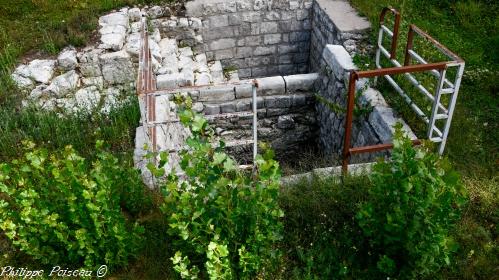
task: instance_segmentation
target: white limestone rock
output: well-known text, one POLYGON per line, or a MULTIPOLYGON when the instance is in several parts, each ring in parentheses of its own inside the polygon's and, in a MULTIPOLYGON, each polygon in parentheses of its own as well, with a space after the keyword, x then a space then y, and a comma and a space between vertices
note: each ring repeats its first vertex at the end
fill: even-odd
POLYGON ((189 22, 187 18, 180 18, 178 21, 178 26, 181 27, 187 27, 189 26, 189 22))
POLYGON ((75 111, 76 103, 76 102, 74 98, 59 98, 61 99, 56 99, 56 106, 61 109, 69 113, 73 113, 75 111))
POLYGON ((82 111, 86 112, 90 112, 94 110, 99 104, 100 102, 101 96, 97 87, 93 86, 89 87, 78 90, 75 94, 75 99, 77 108, 82 111))
POLYGON ((232 71, 231 71, 227 73, 228 78, 228 82, 237 82, 241 79, 239 79, 238 71, 236 70, 232 71))
POLYGON ((57 104, 57 100, 54 98, 51 98, 47 99, 39 99, 37 102, 38 107, 40 107, 40 108, 48 111, 52 111, 56 108, 57 104))
POLYGON ((123 84, 135 81, 135 70, 130 56, 125 50, 115 52, 102 54, 99 58, 101 66, 102 72, 103 77, 106 84, 114 85, 115 84, 123 84))
POLYGON ((159 28, 155 28, 150 36, 150 38, 152 38, 154 42, 159 44, 159 43, 161 40, 161 34, 159 28))
POLYGON ((81 82, 84 87, 95 86, 100 89, 103 89, 104 85, 104 80, 102 76, 98 76, 100 77, 89 77, 83 78, 82 77, 81 82))
POLYGON ((197 102, 193 104, 192 109, 194 111, 199 113, 203 111, 204 107, 203 103, 199 102, 197 102))
POLYGON ((99 32, 101 35, 112 34, 120 34, 124 36, 126 35, 127 31, 127 27, 120 25, 106 25, 101 28, 100 28, 99 32))
POLYGON ((170 15, 171 13, 170 9, 167 7, 154 6, 150 8, 147 13, 150 18, 155 19, 166 16, 170 15))
POLYGON ((169 55, 173 54, 177 54, 176 53, 178 49, 177 43, 175 39, 163 38, 159 43, 160 50, 161 56, 166 57, 169 55))
POLYGON ((105 15, 99 18, 99 25, 102 27, 108 25, 120 25, 126 28, 128 28, 129 24, 129 18, 127 13, 121 12, 116 12, 106 15, 105 15))
POLYGON ((193 53, 192 49, 189 47, 183 47, 185 48, 181 48, 178 50, 180 54, 180 56, 193 57, 194 54, 193 53))
POLYGON ((195 30, 199 30, 202 26, 202 22, 200 18, 190 18, 190 24, 191 28, 193 28, 195 30))
POLYGON ((131 55, 134 56, 138 57, 139 56, 140 48, 140 34, 138 33, 133 33, 128 36, 126 45, 125 46, 126 51, 131 55))
POLYGON ((75 48, 71 47, 64 49, 59 55, 57 59, 58 64, 59 68, 65 71, 67 71, 74 70, 78 64, 77 56, 77 52, 75 48))
POLYGON ((177 87, 181 78, 181 74, 166 74, 164 75, 158 75, 157 78, 157 88, 160 89, 173 89, 177 87))
POLYGON ((193 72, 194 70, 194 62, 191 57, 184 56, 180 56, 179 58, 178 67, 181 71, 189 71, 193 72))
POLYGON ((151 52, 151 56, 155 58, 160 61, 162 60, 161 49, 159 45, 153 39, 149 38, 149 48, 151 52))
POLYGON ((101 40, 102 44, 99 45, 99 48, 104 49, 108 49, 116 51, 122 49, 125 42, 125 37, 123 34, 109 33, 110 34, 105 34, 101 36, 101 40))
POLYGON ((128 11, 129 20, 131 21, 134 22, 140 21, 140 20, 144 14, 140 9, 141 8, 133 8, 129 10, 128 11))
POLYGON ((54 74, 56 64, 56 60, 41 60, 38 59, 31 61, 28 66, 29 68, 30 78, 31 78, 37 82, 41 83, 48 84, 52 78, 54 74))
POLYGON ((121 92, 120 89, 116 88, 108 88, 104 93, 104 99, 102 107, 100 111, 104 114, 109 114, 113 109, 118 108, 121 104, 119 99, 120 99, 121 92))
POLYGON ((195 76, 195 86, 201 86, 210 85, 211 83, 211 75, 205 72, 201 73, 196 73, 195 76))
POLYGON ((14 73, 10 75, 12 79, 15 83, 20 89, 33 89, 33 88, 35 85, 33 81, 29 78, 24 77, 15 73, 14 73))
POLYGON ((38 86, 33 89, 28 97, 29 100, 34 101, 40 99, 43 95, 47 87, 47 85, 43 85, 43 84, 38 86))
POLYGON ((184 70, 180 72, 181 76, 180 82, 179 85, 182 86, 194 86, 195 76, 193 71, 189 69, 184 69, 184 70))
POLYGON ((129 32, 132 33, 136 33, 141 31, 141 29, 142 23, 140 22, 134 22, 132 23, 131 23, 129 32))
POLYGON ((152 66, 152 70, 153 68, 154 73, 157 73, 162 66, 161 62, 160 61, 162 60, 159 60, 154 57, 153 56, 151 60, 152 66))
POLYGON ((102 49, 88 49, 81 53, 78 53, 77 55, 79 63, 79 69, 82 76, 87 77, 96 77, 102 75, 99 62, 99 57, 102 53, 102 49))
POLYGON ((224 80, 223 73, 223 69, 220 61, 216 61, 212 63, 211 63, 208 65, 209 67, 213 82, 218 83, 223 82, 224 80))
POLYGON ((79 75, 73 70, 70 71, 54 78, 49 86, 45 90, 46 92, 56 96, 57 97, 62 97, 71 92, 75 90, 78 86, 79 79, 79 75))
POLYGON ((27 78, 29 78, 31 75, 29 66, 22 64, 18 66, 13 73, 14 74, 27 78))

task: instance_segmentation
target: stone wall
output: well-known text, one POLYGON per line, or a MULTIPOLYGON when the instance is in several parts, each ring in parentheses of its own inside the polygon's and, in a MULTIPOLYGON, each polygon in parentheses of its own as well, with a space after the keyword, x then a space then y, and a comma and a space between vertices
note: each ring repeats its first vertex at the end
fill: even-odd
MULTIPOLYGON (((337 45, 326 45, 321 58, 322 64, 326 65, 326 70, 322 71, 317 83, 319 95, 331 103, 336 104, 339 110, 333 110, 323 102, 316 102, 316 108, 318 121, 320 128, 319 144, 325 154, 342 155, 345 127, 345 115, 347 96, 347 91, 350 72, 356 69, 351 57, 343 46, 337 45)), ((367 80, 361 80, 356 83, 357 91, 362 91, 358 104, 364 108, 371 109, 367 113, 355 116, 352 129, 351 147, 355 147, 385 143, 391 143, 393 139, 394 125, 398 122, 402 123, 405 133, 413 139, 417 139, 407 124, 401 119, 395 116, 395 112, 390 108, 380 93, 369 87, 367 80)), ((384 155, 386 153, 371 153, 358 155, 352 158, 352 162, 368 161, 384 155)))
POLYGON ((193 17, 202 17, 203 21, 202 35, 205 49, 208 60, 221 60, 224 67, 234 66, 238 69, 240 78, 271 76, 276 75, 285 75, 309 72, 308 66, 311 31, 312 27, 310 18, 311 14, 312 0, 298 0, 294 1, 274 0, 194 0, 186 3, 187 15, 193 17))
POLYGON ((368 34, 370 30, 370 24, 366 19, 359 16, 355 10, 347 1, 314 0, 311 18, 312 24, 312 30, 310 44, 310 71, 315 72, 319 72, 323 70, 325 66, 322 59, 323 50, 327 44, 340 45, 344 46, 347 51, 352 55, 359 53, 366 54, 371 48, 368 43, 368 34))

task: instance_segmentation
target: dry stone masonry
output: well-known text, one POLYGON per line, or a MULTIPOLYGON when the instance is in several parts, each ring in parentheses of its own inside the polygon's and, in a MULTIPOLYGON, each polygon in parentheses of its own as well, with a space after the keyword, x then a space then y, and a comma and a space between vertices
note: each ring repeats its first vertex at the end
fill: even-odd
MULTIPOLYGON (((82 49, 67 47, 56 58, 35 60, 18 66, 11 77, 26 94, 25 105, 34 104, 45 109, 69 112, 96 111, 106 113, 134 94, 141 44, 141 20, 147 18, 150 51, 158 90, 156 94, 157 150, 169 152, 171 156, 167 169, 178 169, 179 153, 189 133, 177 120, 176 107, 172 100, 174 92, 192 97, 194 110, 204 114, 215 128, 217 137, 227 142, 228 149, 242 164, 251 162, 252 104, 252 79, 256 78, 259 86, 257 99, 259 140, 269 142, 281 158, 295 157, 306 146, 317 146, 326 155, 339 155, 342 149, 344 130, 344 112, 333 110, 317 99, 316 95, 345 109, 349 73, 356 68, 352 61, 353 55, 370 53, 372 48, 368 43, 369 22, 357 14, 347 1, 311 0, 189 0, 180 14, 175 14, 166 6, 122 8, 99 18, 99 42, 82 49)), ((358 101, 371 110, 355 119, 352 140, 353 146, 391 142, 394 124, 401 121, 410 137, 415 137, 408 126, 399 119, 377 91, 369 87, 369 81, 361 81, 357 87, 362 93, 358 101)), ((144 99, 140 97, 141 122, 136 135, 135 162, 145 176, 144 147, 152 145, 145 116, 146 110, 144 99)), ((357 162, 373 160, 374 154, 352 159, 357 162)))

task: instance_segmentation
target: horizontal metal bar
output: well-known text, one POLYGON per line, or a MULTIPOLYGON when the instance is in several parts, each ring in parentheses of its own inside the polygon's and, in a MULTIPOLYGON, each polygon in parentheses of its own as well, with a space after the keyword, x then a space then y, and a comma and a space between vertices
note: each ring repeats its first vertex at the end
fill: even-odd
POLYGON ((437 134, 439 137, 442 137, 442 133, 440 129, 435 126, 434 125, 433 129, 437 134))
POLYGON ((444 54, 448 56, 450 58, 456 60, 456 62, 464 62, 464 60, 454 53, 447 48, 427 33, 420 29, 420 28, 413 24, 412 25, 411 23, 410 28, 411 29, 419 35, 425 38, 435 45, 434 46, 438 49, 444 54))
POLYGON ((448 115, 446 114, 437 114, 435 117, 436 120, 445 119, 449 118, 448 117, 448 115))
MULTIPOLYGON (((367 153, 381 151, 386 150, 393 149, 393 144, 391 143, 387 143, 389 144, 380 144, 367 146, 351 148, 350 147, 349 152, 351 155, 363 153, 367 153)), ((412 141, 413 145, 421 145, 421 140, 417 139, 413 140, 412 141)))
POLYGON ((393 35, 393 32, 384 25, 381 25, 381 29, 391 37, 393 37, 394 33, 393 35))
MULTIPOLYGON (((415 59, 419 62, 423 64, 427 64, 429 63, 425 60, 418 54, 413 50, 409 50, 408 53, 415 59)), ((432 70, 429 72, 437 78, 440 78, 440 74, 439 72, 435 70, 432 70)), ((454 85, 447 79, 444 80, 444 81, 446 85, 450 88, 454 88, 454 85)))
POLYGON ((423 64, 416 65, 412 65, 400 67, 382 68, 373 70, 361 71, 356 71, 357 78, 369 78, 379 76, 398 74, 411 73, 418 72, 422 72, 434 69, 442 70, 447 68, 446 62, 439 62, 437 63, 432 63, 423 65, 423 64))
POLYGON ((387 80, 394 88, 404 99, 406 102, 413 110, 425 123, 429 123, 429 119, 428 118, 425 114, 412 100, 390 76, 386 75, 384 76, 387 80))
POLYGON ((434 137, 429 140, 436 143, 442 142, 442 138, 440 137, 434 137))
MULTIPOLYGON (((419 82, 414 76, 409 73, 405 73, 404 76, 405 74, 406 79, 414 85, 426 98, 432 102, 435 102, 434 96, 422 85, 419 82)), ((397 67, 402 67, 402 66, 398 61, 394 59, 390 59, 387 50, 382 47, 380 49, 383 54, 390 60, 390 62, 397 67)), ((439 108, 445 112, 446 113, 448 113, 448 110, 442 104, 438 104, 439 108)), ((437 70, 432 70, 435 71, 437 70)))

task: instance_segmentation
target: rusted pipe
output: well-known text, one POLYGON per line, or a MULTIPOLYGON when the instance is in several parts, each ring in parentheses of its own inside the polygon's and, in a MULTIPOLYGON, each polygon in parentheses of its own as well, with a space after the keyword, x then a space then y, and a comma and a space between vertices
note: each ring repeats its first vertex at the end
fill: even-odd
POLYGON ((397 48, 399 31, 401 15, 400 14, 396 9, 389 7, 384 7, 380 15, 380 26, 384 25, 385 23, 385 19, 387 12, 391 12, 395 17, 394 27, 392 41, 390 55, 391 60, 396 58, 396 52, 397 48))

